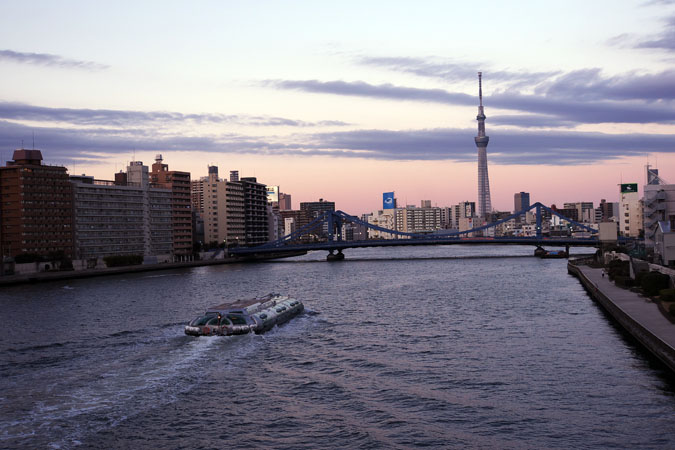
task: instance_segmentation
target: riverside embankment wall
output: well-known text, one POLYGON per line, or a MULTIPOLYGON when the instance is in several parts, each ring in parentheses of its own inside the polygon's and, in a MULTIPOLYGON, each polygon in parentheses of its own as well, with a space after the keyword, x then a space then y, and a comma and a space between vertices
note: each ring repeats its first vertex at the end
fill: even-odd
POLYGON ((662 321, 667 321, 653 304, 647 304, 644 299, 637 294, 615 286, 603 276, 602 281, 593 282, 590 271, 599 269, 590 269, 585 266, 577 265, 570 261, 568 265, 568 272, 578 278, 589 293, 621 326, 670 369, 675 374, 675 348, 673 344, 675 333, 675 325, 669 324, 673 328, 663 327, 662 321), (633 311, 627 311, 627 298, 633 311), (621 295, 622 301, 611 297, 617 297, 621 295), (654 322, 658 322, 658 326, 654 326, 654 322), (643 312, 637 315, 635 311, 643 312), (632 295, 635 299, 629 299, 632 295))

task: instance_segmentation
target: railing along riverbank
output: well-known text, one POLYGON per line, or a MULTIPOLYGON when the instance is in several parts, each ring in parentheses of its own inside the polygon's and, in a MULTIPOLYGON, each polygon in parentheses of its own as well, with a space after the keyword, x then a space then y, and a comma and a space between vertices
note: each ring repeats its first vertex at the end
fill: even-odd
POLYGON ((568 265, 568 272, 578 278, 589 293, 616 321, 623 328, 655 356, 660 360, 675 374, 675 326, 662 314, 657 305, 649 299, 629 290, 617 286, 605 276, 602 268, 594 268, 584 265, 579 261, 569 260, 568 265))
POLYGON ((305 252, 280 252, 274 255, 250 257, 239 257, 235 256, 218 259, 177 262, 167 262, 163 263, 134 265, 77 270, 61 270, 38 272, 23 274, 11 275, 7 275, 0 277, 0 287, 5 286, 63 280, 95 277, 131 273, 135 273, 186 268, 215 265, 239 263, 258 261, 303 255, 305 252))

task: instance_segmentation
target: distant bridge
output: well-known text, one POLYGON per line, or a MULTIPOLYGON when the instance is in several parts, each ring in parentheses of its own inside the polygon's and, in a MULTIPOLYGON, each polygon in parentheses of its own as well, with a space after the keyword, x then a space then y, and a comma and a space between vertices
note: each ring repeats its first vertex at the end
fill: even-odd
POLYGON ((344 260, 343 250, 350 248, 434 245, 455 245, 459 244, 478 245, 532 245, 539 248, 548 247, 566 247, 579 246, 594 247, 599 246, 598 231, 586 225, 565 217, 539 202, 531 206, 495 222, 464 231, 439 232, 430 234, 403 232, 380 227, 363 221, 355 216, 349 215, 341 211, 325 212, 312 221, 292 233, 277 240, 253 247, 238 247, 229 249, 229 255, 247 257, 263 257, 270 258, 276 255, 304 253, 314 250, 325 250, 329 252, 328 260, 344 260), (475 234, 490 234, 489 231, 532 210, 535 211, 536 226, 534 236, 520 237, 512 236, 474 237, 475 234), (542 231, 543 211, 591 234, 586 237, 544 237, 542 231), (344 223, 358 224, 369 229, 391 234, 395 239, 343 240, 342 231, 344 223), (327 229, 327 240, 319 242, 299 242, 304 236, 326 233, 327 229))

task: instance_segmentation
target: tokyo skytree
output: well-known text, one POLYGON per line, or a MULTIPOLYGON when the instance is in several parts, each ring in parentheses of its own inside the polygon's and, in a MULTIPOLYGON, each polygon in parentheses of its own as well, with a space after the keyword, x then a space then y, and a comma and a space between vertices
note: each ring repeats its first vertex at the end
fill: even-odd
POLYGON ((490 138, 485 133, 485 121, 486 117, 484 111, 482 100, 482 72, 478 72, 479 88, 479 103, 477 119, 478 123, 478 134, 475 138, 475 142, 478 149, 478 216, 484 218, 492 211, 491 204, 490 190, 488 173, 486 149, 490 138))

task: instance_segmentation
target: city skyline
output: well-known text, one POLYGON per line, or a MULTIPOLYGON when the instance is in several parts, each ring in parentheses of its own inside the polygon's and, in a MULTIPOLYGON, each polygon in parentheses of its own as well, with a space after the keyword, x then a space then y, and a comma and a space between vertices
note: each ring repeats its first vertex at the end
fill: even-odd
POLYGON ((644 183, 644 164, 656 165, 665 179, 675 172, 672 56, 675 9, 672 1, 624 2, 619 5, 605 1, 541 5, 535 2, 519 2, 520 8, 489 1, 477 5, 430 3, 425 10, 406 2, 357 4, 346 1, 339 9, 304 1, 290 5, 204 2, 199 10, 187 2, 156 2, 89 5, 85 2, 6 2, 1 5, 0 92, 0 138, 2 165, 20 145, 42 149, 46 163, 66 165, 70 172, 108 179, 134 158, 149 165, 160 152, 173 169, 191 172, 193 179, 207 175, 207 164, 218 165, 223 173, 236 169, 293 195, 295 204, 325 197, 352 214, 377 210, 383 192, 395 191, 402 204, 417 204, 425 198, 440 206, 476 200, 475 73, 481 70, 488 81, 483 103, 489 109, 491 202, 497 210, 510 210, 515 192, 525 191, 545 204, 582 200, 619 201, 619 182, 644 183), (476 9, 481 13, 480 33, 474 32, 476 9), (41 32, 26 33, 27 26, 41 32))

